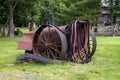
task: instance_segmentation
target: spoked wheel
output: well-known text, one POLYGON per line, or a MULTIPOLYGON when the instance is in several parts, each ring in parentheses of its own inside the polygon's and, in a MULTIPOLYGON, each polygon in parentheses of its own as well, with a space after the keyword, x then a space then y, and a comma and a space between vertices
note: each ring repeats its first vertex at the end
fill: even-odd
MULTIPOLYGON (((76 56, 76 60, 75 60, 76 62, 81 62, 81 63, 88 63, 91 59, 92 56, 93 56, 96 50, 96 38, 94 32, 90 30, 89 32, 89 46, 88 46, 88 49, 89 49, 88 54, 87 53, 86 54, 84 52, 82 54, 80 54, 78 56, 76 56), (88 56, 87 55, 88 55, 88 56)), ((84 38, 82 40, 83 40, 84 38)), ((81 38, 82 38, 82 37, 81 38)), ((81 51, 82 51, 82 50, 81 51)), ((83 50, 84 51, 84 50, 83 50)))
POLYGON ((60 56, 61 52, 61 44, 60 37, 57 36, 59 36, 57 32, 55 30, 51 29, 49 28, 51 27, 47 27, 44 29, 43 30, 39 36, 38 40, 38 44, 35 45, 39 48, 38 49, 40 54, 44 56, 50 57, 51 58, 55 58, 55 59, 60 56))
POLYGON ((96 44, 97 46, 96 39, 94 32, 91 30, 90 30, 89 43, 89 55, 90 53, 89 58, 91 58, 93 56, 96 50, 96 44))
POLYGON ((33 40, 33 53, 36 54, 40 54, 40 55, 54 59, 59 59, 64 58, 67 48, 67 44, 65 34, 64 34, 56 27, 52 25, 43 25, 45 26, 41 26, 35 33, 33 40))

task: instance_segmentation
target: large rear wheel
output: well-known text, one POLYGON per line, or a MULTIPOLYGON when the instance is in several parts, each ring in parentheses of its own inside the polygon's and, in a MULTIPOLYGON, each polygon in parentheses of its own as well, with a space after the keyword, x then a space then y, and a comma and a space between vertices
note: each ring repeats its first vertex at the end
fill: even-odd
POLYGON ((41 26, 35 33, 33 41, 33 53, 36 54, 40 54, 40 55, 54 59, 64 59, 67 49, 67 44, 65 34, 64 34, 56 27, 52 25, 43 25, 45 26, 41 26))

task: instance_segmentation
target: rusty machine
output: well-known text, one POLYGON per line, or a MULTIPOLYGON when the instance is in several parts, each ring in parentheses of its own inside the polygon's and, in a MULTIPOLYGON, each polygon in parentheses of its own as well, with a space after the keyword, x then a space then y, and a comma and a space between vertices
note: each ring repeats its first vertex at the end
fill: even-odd
POLYGON ((96 50, 96 38, 94 34, 89 28, 89 24, 87 20, 74 20, 74 21, 70 23, 70 24, 66 26, 62 26, 58 27, 59 26, 49 24, 45 25, 41 25, 36 31, 33 31, 25 33, 25 34, 19 42, 18 45, 18 49, 23 50, 25 50, 25 54, 24 54, 21 56, 17 57, 17 60, 25 60, 29 58, 30 58, 37 61, 43 60, 42 62, 46 61, 46 63, 50 63, 53 59, 56 60, 69 60, 82 63, 87 63, 92 60, 91 59, 91 58, 94 54, 96 50))

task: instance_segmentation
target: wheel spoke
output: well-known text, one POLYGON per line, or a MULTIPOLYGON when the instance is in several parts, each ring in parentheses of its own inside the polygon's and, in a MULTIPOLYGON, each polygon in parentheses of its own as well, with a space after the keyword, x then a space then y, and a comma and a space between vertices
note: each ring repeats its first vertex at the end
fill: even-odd
POLYGON ((44 46, 44 44, 38 44, 40 43, 34 45, 38 46, 44 46))
POLYGON ((39 47, 39 51, 41 52, 45 50, 45 47, 43 46, 44 47, 40 46, 39 47))
POLYGON ((56 41, 52 43, 53 45, 56 44, 60 44, 61 42, 62 41, 57 41, 56 43, 56 41))
POLYGON ((59 45, 52 45, 54 46, 52 47, 61 48, 61 46, 59 45))
POLYGON ((40 41, 45 44, 45 41, 40 38, 39 39, 40 41))
POLYGON ((49 54, 49 50, 47 48, 46 53, 48 57, 50 57, 49 54))
POLYGON ((55 57, 52 50, 50 48, 48 49, 50 53, 48 54, 51 54, 52 58, 56 58, 55 57))
POLYGON ((56 54, 61 53, 60 51, 52 47, 49 47, 55 51, 55 52, 59 52, 56 54))

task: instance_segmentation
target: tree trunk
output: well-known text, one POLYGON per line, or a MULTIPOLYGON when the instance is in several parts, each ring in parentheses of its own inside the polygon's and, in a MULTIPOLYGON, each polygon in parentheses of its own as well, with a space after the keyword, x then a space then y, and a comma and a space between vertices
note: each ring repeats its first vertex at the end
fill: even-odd
POLYGON ((33 12, 32 11, 31 16, 32 20, 31 18, 30 23, 29 31, 32 31, 34 23, 34 17, 33 19, 34 13, 33 12))
POLYGON ((29 31, 32 31, 33 30, 33 26, 34 24, 32 20, 30 23, 30 26, 29 31))
POLYGON ((4 34, 2 33, 3 31, 3 25, 0 25, 0 37, 5 36, 1 34, 4 34))
POLYGON ((116 22, 116 16, 114 14, 113 19, 113 24, 117 23, 116 22))
POLYGON ((55 24, 55 15, 53 15, 52 18, 52 24, 55 24))
POLYGON ((14 37, 14 30, 15 26, 14 28, 13 17, 13 6, 11 2, 10 7, 10 15, 11 13, 10 17, 8 30, 8 37, 10 37, 10 38, 14 37))
MULTIPOLYGON (((14 6, 13 5, 11 2, 10 4, 9 8, 10 6, 10 13, 7 20, 4 25, 1 33, 2 33, 1 37, 5 37, 5 29, 7 26, 9 21, 9 24, 12 23, 13 27, 11 30, 8 30, 8 34, 12 31, 13 31, 12 34, 13 34, 12 37, 14 36, 14 30, 13 17, 13 13, 16 6, 18 2, 17 0, 14 6)), ((11 28, 10 26, 9 29, 11 28)), ((8 36, 10 36, 9 34, 8 36)))
POLYGON ((0 25, 0 35, 2 31, 2 25, 0 25))
POLYGON ((5 37, 5 28, 7 27, 3 27, 2 30, 1 34, 2 32, 1 37, 5 37))

